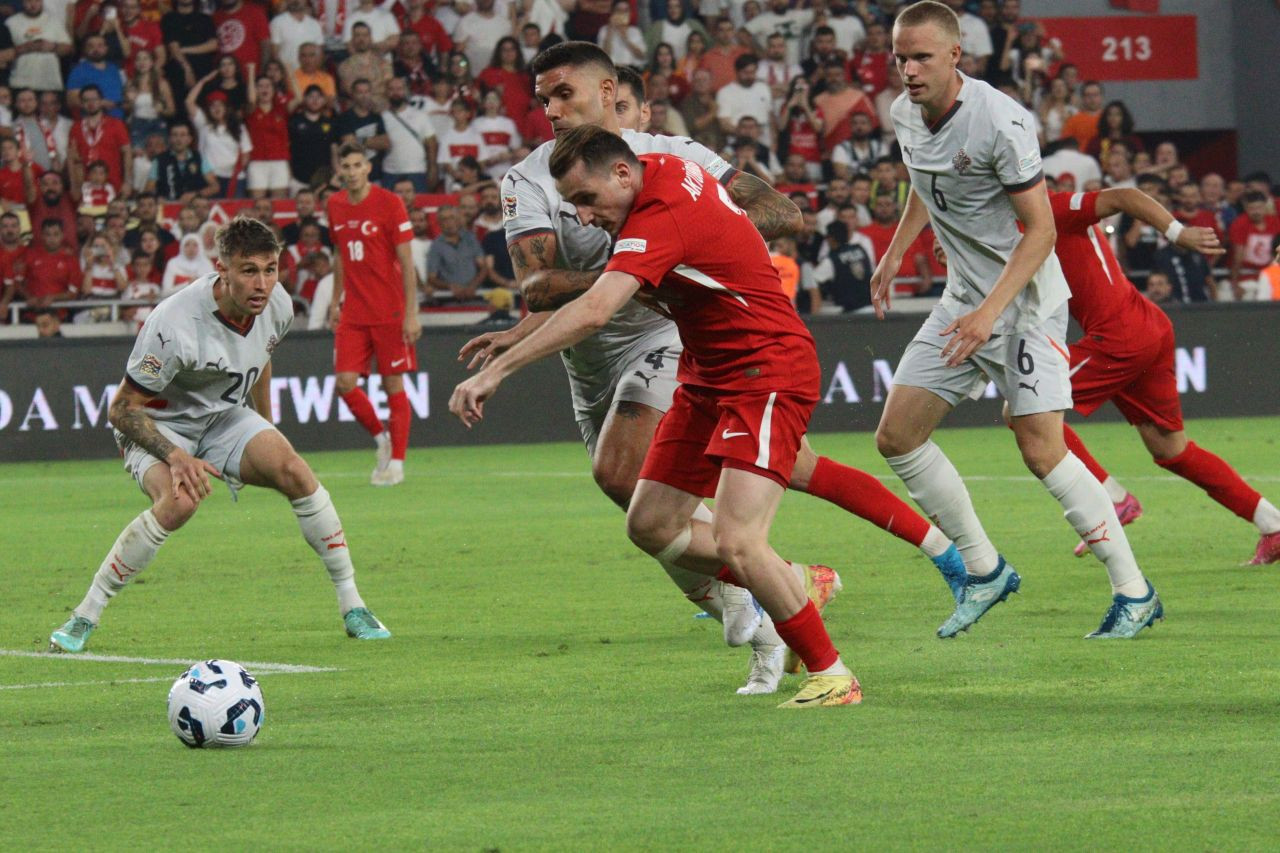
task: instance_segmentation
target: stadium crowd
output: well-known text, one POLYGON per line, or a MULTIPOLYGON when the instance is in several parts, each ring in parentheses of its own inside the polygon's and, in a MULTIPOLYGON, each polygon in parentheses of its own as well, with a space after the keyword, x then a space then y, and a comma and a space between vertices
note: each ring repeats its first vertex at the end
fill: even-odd
MULTIPOLYGON (((888 42, 899 0, 388 0, 5 0, 0 39, 0 323, 31 322, 56 333, 59 321, 91 322, 115 315, 103 300, 128 300, 122 316, 139 323, 153 303, 213 269, 215 205, 239 199, 280 232, 282 279, 313 327, 323 326, 332 264, 324 201, 336 188, 337 145, 359 140, 373 156, 374 179, 402 196, 410 213, 423 304, 481 301, 501 320, 516 304, 514 275, 503 236, 500 182, 507 169, 552 135, 525 65, 542 47, 566 38, 599 43, 649 100, 648 132, 690 136, 793 197, 804 213, 804 231, 771 246, 782 280, 804 312, 868 310, 870 277, 893 232, 909 188, 887 111, 903 87, 888 42)), ((1109 226, 1118 255, 1135 283, 1156 301, 1280 299, 1280 268, 1273 263, 1280 227, 1271 178, 1262 172, 1230 180, 1215 172, 1192 174, 1174 143, 1136 127, 1129 107, 1081 74, 1038 22, 1021 17, 1020 0, 946 0, 963 22, 963 72, 986 79, 1025 104, 1036 124, 1051 188, 1076 191, 1135 185, 1161 201, 1182 222, 1216 228, 1229 251, 1214 271, 1202 256, 1171 246, 1151 227, 1124 217, 1109 226)), ((945 277, 927 230, 909 253, 898 287, 904 294, 937 294, 945 277)))

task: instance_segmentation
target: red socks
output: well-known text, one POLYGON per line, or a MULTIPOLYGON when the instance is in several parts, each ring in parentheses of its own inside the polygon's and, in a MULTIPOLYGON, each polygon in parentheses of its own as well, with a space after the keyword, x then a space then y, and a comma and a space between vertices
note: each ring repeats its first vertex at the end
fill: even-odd
POLYGON ((359 423, 373 436, 379 435, 383 430, 383 426, 365 392, 361 388, 357 387, 340 397, 359 423))
POLYGON ((746 589, 746 585, 736 577, 727 565, 721 568, 715 576, 717 580, 746 589))
POLYGON ((406 392, 402 392, 388 396, 388 403, 390 410, 391 459, 396 460, 405 460, 410 428, 410 406, 406 392))
POLYGON ((1109 477, 1108 473, 1089 452, 1076 432, 1068 425, 1064 423, 1063 427, 1065 443, 1069 451, 1078 458, 1100 483, 1104 483, 1109 477))
POLYGON ((835 664, 838 658, 838 653, 831 641, 821 617, 812 601, 807 601, 803 608, 787 620, 780 622, 775 620, 775 627, 779 635, 789 648, 799 655, 809 673, 820 672, 829 668, 835 664))
POLYGON ((860 470, 840 464, 826 457, 819 457, 809 482, 807 493, 832 503, 851 513, 867 520, 879 527, 917 547, 921 546, 930 528, 930 523, 876 478, 860 470))
POLYGON ((1188 442, 1185 450, 1177 456, 1170 459, 1155 459, 1156 464, 1192 482, 1204 490, 1216 501, 1246 521, 1252 522, 1261 496, 1258 492, 1247 485, 1233 468, 1221 458, 1200 448, 1193 442, 1188 442))

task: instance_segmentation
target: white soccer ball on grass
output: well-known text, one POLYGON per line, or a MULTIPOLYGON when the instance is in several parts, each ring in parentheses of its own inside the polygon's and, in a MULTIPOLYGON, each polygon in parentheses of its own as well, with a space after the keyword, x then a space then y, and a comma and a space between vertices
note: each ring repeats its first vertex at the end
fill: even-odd
POLYGON ((175 681, 168 694, 168 718, 172 732, 187 746, 193 748, 234 747, 249 745, 257 735, 263 723, 264 705, 262 693, 257 681, 239 663, 215 659, 194 664, 175 681))

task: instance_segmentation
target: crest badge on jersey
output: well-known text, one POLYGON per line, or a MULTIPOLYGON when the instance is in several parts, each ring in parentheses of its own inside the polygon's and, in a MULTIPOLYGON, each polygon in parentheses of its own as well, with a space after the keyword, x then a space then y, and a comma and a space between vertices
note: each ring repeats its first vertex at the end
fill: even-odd
POLYGON ((962 147, 952 159, 952 164, 958 174, 962 175, 966 175, 972 164, 972 160, 962 147))
POLYGON ((152 354, 148 353, 141 360, 138 367, 138 371, 143 374, 155 378, 159 378, 163 365, 160 359, 152 354))
POLYGON ((276 335, 272 334, 268 340, 265 347, 267 355, 271 355, 280 341, 276 335))
POLYGON ((504 195, 502 199, 502 213, 504 222, 509 221, 515 218, 517 214, 517 195, 504 195))

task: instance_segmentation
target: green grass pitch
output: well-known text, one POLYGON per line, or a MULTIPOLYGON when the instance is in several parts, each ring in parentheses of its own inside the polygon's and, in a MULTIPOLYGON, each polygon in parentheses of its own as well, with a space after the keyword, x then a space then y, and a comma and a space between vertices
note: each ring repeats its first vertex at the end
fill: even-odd
MULTIPOLYGON (((789 494, 773 531, 777 550, 794 559, 837 566, 846 589, 827 611, 830 631, 867 693, 862 706, 802 713, 773 708, 799 681, 789 676, 779 697, 736 697, 747 664, 625 538, 621 515, 593 487, 580 446, 413 449, 404 486, 381 491, 366 484, 373 451, 310 455, 343 517, 365 599, 396 635, 390 642, 361 644, 345 638, 327 575, 301 539, 283 498, 248 489, 234 505, 221 487, 139 580, 114 600, 89 647, 95 654, 190 660, 215 657, 335 668, 333 672, 262 675, 267 712, 263 733, 248 750, 188 751, 167 731, 165 693, 182 666, 0 655, 0 847, 7 849, 557 849, 1273 849, 1280 834, 1280 601, 1276 567, 1241 568, 1257 541, 1252 527, 1150 463, 1131 428, 1086 424, 1080 431, 1098 455, 1143 501, 1147 515, 1128 530, 1140 561, 1166 601, 1167 620, 1131 642, 1084 642, 1109 604, 1105 572, 1093 558, 1072 558, 1073 537, 1054 502, 1027 474, 1005 429, 947 430, 938 439, 965 476, 992 538, 1024 576, 1023 590, 954 642, 933 636, 950 611, 948 592, 931 565, 908 546, 818 500, 789 494)), ((38 651, 80 598, 106 547, 145 503, 115 461, 0 466, 0 515, 4 520, 0 649, 38 651)), ((1274 501, 1280 493, 1280 419, 1193 422, 1191 436, 1228 459, 1274 501)), ((816 435, 818 451, 879 474, 889 474, 867 434, 816 435)))

